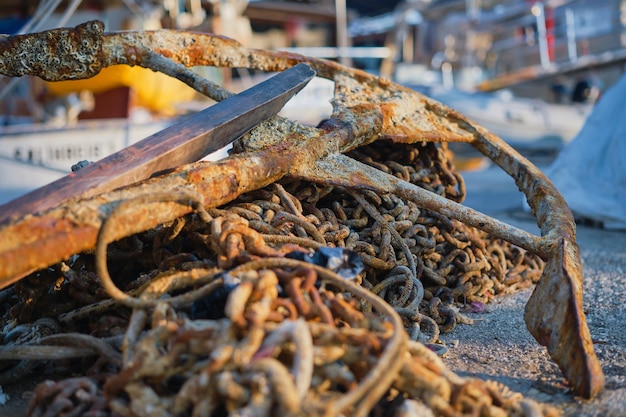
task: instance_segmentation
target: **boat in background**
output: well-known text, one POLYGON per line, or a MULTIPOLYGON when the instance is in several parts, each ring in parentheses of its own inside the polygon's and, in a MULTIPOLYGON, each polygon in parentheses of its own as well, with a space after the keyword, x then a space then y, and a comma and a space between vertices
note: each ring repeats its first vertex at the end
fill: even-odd
POLYGON ((439 101, 446 104, 484 126, 497 135, 503 138, 515 148, 529 150, 543 150, 559 149, 572 140, 580 131, 593 108, 593 104, 585 103, 557 104, 538 99, 515 96, 510 90, 501 90, 493 93, 475 92, 466 92, 456 89, 430 88, 426 94, 439 101))
POLYGON ((414 0, 401 2, 393 13, 355 21, 348 26, 353 44, 369 46, 383 44, 392 51, 390 57, 375 65, 372 59, 356 63, 371 71, 377 68, 381 75, 422 92, 475 120, 519 149, 559 149, 577 135, 604 89, 616 82, 623 72, 622 65, 626 60, 625 25, 620 18, 623 2, 619 0, 552 0, 538 1, 516 0, 495 1, 489 0, 414 0))
MULTIPOLYGON (((594 102, 581 102, 555 103, 539 98, 519 97, 510 88, 492 92, 483 92, 446 86, 441 81, 417 84, 413 75, 409 78, 399 78, 398 82, 411 88, 415 89, 432 98, 443 103, 465 115, 504 139, 511 145, 519 150, 528 151, 550 151, 559 150, 576 136, 593 110, 594 102)), ((425 75, 421 80, 429 79, 425 75)), ((418 69, 413 67, 414 72, 418 69)))
POLYGON ((71 172, 71 167, 82 160, 93 161, 100 159, 148 136, 166 127, 165 122, 155 123, 130 123, 125 119, 112 119, 105 121, 84 121, 70 128, 66 127, 55 128, 43 125, 28 124, 3 127, 0 134, 0 205, 62 177, 71 172))

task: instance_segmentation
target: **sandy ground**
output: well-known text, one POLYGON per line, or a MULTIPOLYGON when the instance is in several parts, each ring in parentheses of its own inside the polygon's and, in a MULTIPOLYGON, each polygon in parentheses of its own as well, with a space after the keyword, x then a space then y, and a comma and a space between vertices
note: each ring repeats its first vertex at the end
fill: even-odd
MULTIPOLYGON (((606 376, 606 390, 593 400, 585 401, 572 395, 559 369, 549 357, 544 347, 540 346, 527 331, 523 319, 523 309, 531 290, 498 299, 483 313, 469 315, 478 321, 473 325, 460 325, 453 332, 440 336, 449 349, 444 359, 450 369, 461 375, 499 381, 510 388, 536 400, 553 404, 564 410, 565 416, 598 416, 609 417, 626 416, 626 342, 624 301, 626 297, 626 232, 615 232, 579 225, 578 238, 584 264, 584 306, 596 351, 606 376)), ((522 210, 522 198, 511 178, 495 167, 487 167, 480 170, 462 173, 467 182, 468 196, 465 204, 506 222, 534 233, 538 232, 533 218, 522 210)), ((7 404, 0 407, 0 416, 21 416, 25 414, 29 396, 35 384, 31 381, 25 381, 17 386, 7 387, 11 398, 7 404)))

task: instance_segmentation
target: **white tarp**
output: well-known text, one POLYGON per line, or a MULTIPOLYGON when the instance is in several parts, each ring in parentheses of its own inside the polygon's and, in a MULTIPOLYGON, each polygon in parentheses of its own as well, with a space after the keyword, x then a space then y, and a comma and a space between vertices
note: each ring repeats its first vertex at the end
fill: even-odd
POLYGON ((566 200, 575 216, 601 222, 608 229, 626 229, 626 73, 618 83, 610 88, 599 101, 576 138, 563 149, 546 173, 566 200))

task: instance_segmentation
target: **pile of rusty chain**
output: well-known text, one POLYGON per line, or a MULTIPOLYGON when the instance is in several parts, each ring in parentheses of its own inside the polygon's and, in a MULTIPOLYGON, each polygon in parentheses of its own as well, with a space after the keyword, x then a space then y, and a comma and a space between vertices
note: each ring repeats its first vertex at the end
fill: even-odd
MULTIPOLYGON (((486 234, 391 195, 380 195, 301 181, 285 181, 243 195, 225 207, 197 215, 178 218, 174 222, 109 245, 107 252, 108 268, 88 252, 47 271, 49 284, 41 273, 16 283, 11 315, 23 322, 5 336, 5 343, 13 346, 12 356, 27 348, 84 349, 67 355, 99 356, 99 360, 86 361, 90 369, 69 369, 92 376, 43 383, 37 387, 28 415, 43 415, 60 406, 66 414, 89 411, 131 416, 157 412, 167 415, 213 415, 224 408, 230 413, 321 415, 327 413, 373 414, 390 407, 409 416, 419 406, 437 415, 468 415, 479 410, 485 415, 530 415, 525 406, 539 415, 553 413, 491 382, 463 379, 446 370, 440 359, 420 342, 436 340, 440 330, 450 331, 461 317, 453 303, 486 300, 514 285, 530 285, 540 274, 541 261, 510 244, 493 241, 486 234), (349 280, 322 268, 284 257, 287 252, 309 252, 324 247, 346 248, 359 254, 367 267, 349 280), (110 301, 109 293, 116 293, 115 284, 135 296, 133 303, 121 292, 123 303, 135 308, 131 314, 110 301), (162 297, 148 326, 147 317, 156 297, 162 297), (403 327, 410 339, 408 352, 400 354, 399 343, 406 343, 403 327), (104 292, 97 274, 116 277, 113 285, 106 277, 104 292), (494 247, 503 259, 491 256, 494 247), (122 333, 126 341, 119 355, 122 333), (376 395, 369 381, 376 381, 376 395), (390 315, 390 307, 400 316, 390 315)), ((352 156, 460 202, 464 197, 463 178, 454 171, 442 146, 426 143, 420 146, 387 145, 384 159, 379 145, 367 145, 352 156)), ((16 380, 35 370, 37 361, 23 360, 0 373, 0 384, 16 380)), ((126 204, 151 204, 150 199, 140 198, 126 204)), ((105 225, 116 222, 115 215, 105 225)))
MULTIPOLYGON (((95 254, 82 254, 56 268, 60 278, 51 283, 57 298, 51 305, 40 305, 41 300, 34 300, 37 314, 46 315, 57 308, 56 334, 50 318, 38 319, 16 339, 12 356, 51 358, 49 348, 57 349, 56 359, 81 357, 84 361, 68 370, 87 375, 38 384, 28 411, 28 416, 59 415, 181 416, 186 415, 357 415, 427 415, 450 416, 559 415, 555 410, 524 398, 493 382, 462 378, 447 370, 440 358, 423 344, 408 339, 401 316, 389 304, 355 282, 360 278, 340 276, 334 270, 289 257, 294 253, 308 253, 327 244, 323 236, 337 236, 340 229, 328 230, 284 211, 285 206, 293 208, 297 200, 279 184, 250 194, 226 208, 198 212, 152 230, 109 245, 111 227, 129 206, 158 204, 181 196, 174 192, 130 200, 119 206, 104 223, 95 254), (47 325, 50 333, 20 346, 17 341, 47 325), (288 222, 290 231, 301 227, 308 233, 297 236, 283 228, 288 222), (107 293, 97 294, 101 283, 107 293)), ((30 282, 43 277, 31 277, 15 285, 18 292, 30 282)), ((23 360, 12 371, 23 367, 30 362, 23 360)))
MULTIPOLYGON (((331 118, 315 129, 276 116, 256 127, 238 142, 235 154, 221 161, 195 163, 118 190, 69 202, 49 210, 0 223, 0 281, 3 287, 18 282, 0 296, 16 321, 8 323, 3 359, 22 360, 15 369, 17 374, 29 371, 28 359, 82 358, 97 353, 98 361, 88 362, 93 381, 71 381, 71 387, 49 386, 37 398, 60 395, 55 407, 82 399, 99 405, 98 392, 117 394, 122 412, 135 384, 120 392, 103 389, 102 375, 134 376, 150 309, 164 302, 170 305, 172 320, 159 319, 149 327, 193 326, 193 320, 185 322, 186 308, 223 286, 224 275, 266 258, 289 262, 283 255, 297 247, 326 246, 340 242, 360 253, 368 268, 357 280, 371 291, 332 278, 332 273, 312 264, 321 304, 306 296, 321 311, 322 289, 339 293, 353 309, 367 316, 382 315, 384 323, 392 323, 392 334, 373 332, 380 342, 379 360, 396 348, 388 378, 399 377, 398 368, 412 366, 399 360, 419 350, 402 329, 404 325, 413 339, 420 339, 418 328, 428 316, 448 327, 452 315, 439 305, 453 301, 486 300, 495 293, 536 281, 540 261, 499 241, 512 242, 545 260, 544 271, 524 313, 527 326, 538 342, 546 346, 576 392, 588 398, 601 391, 604 381, 582 310, 582 275, 573 219, 562 198, 542 173, 498 138, 445 106, 386 80, 327 61, 285 53, 247 49, 231 40, 206 34, 172 31, 104 33, 102 23, 90 22, 73 29, 58 29, 39 34, 0 38, 0 73, 13 76, 35 75, 51 81, 94 76, 101 68, 118 64, 139 65, 177 77, 213 99, 221 100, 232 94, 202 79, 185 66, 204 65, 250 68, 263 71, 281 71, 304 61, 321 76, 336 82, 331 118), (541 238, 458 204, 464 194, 462 182, 437 155, 445 149, 424 143, 455 141, 470 143, 513 177, 535 213, 542 234, 541 238), (431 158, 439 179, 434 181, 405 159, 381 158, 380 141, 406 147, 415 159, 431 158), (269 192, 278 195, 272 219, 242 218, 251 192, 269 192), (245 221, 227 234, 215 219, 229 217, 217 207, 245 221), (44 336, 55 329, 47 317, 59 317, 63 332, 44 336), (88 326, 93 312, 107 312, 96 325, 88 326), (22 60, 34 46, 38 52, 36 60, 22 60), (114 280, 107 279, 107 243, 117 242, 109 247, 108 261, 114 280), (217 247, 207 236, 219 235, 217 247), (415 227, 405 228, 416 213, 415 227), (333 226, 333 215, 339 228, 328 233, 333 226), (188 245, 201 249, 197 256, 188 245), (190 239, 177 239, 192 231, 190 239)), ((412 397, 391 381, 372 389, 370 376, 377 372, 360 362, 361 370, 352 370, 358 386, 342 393, 353 400, 336 400, 358 415, 369 413, 374 398, 412 397)), ((172 380, 144 391, 146 403, 180 386, 172 380)), ((439 414, 448 415, 440 400, 419 388, 416 396, 439 414)), ((233 337, 240 342, 258 311, 256 306, 246 322, 232 323, 233 337)), ((331 310, 325 321, 343 329, 350 321, 331 310)), ((267 266, 278 277, 299 267, 267 266)), ((291 346, 277 356, 292 366, 291 346)), ((456 388, 458 379, 445 370, 445 379, 456 388)), ((296 308, 295 318, 316 322, 296 308)), ((184 350, 177 363, 182 367, 187 356, 184 350)), ((313 279, 302 273, 310 291, 313 279)), ((293 320, 285 305, 279 311, 293 320)), ((464 400, 458 409, 471 409, 464 400)), ((33 415, 42 408, 36 400, 33 415)), ((293 297, 279 291, 279 298, 293 297)), ((234 276, 237 286, 244 277, 234 276)), ((504 401, 492 401, 498 408, 504 401)))
MULTIPOLYGON (((249 220, 252 228, 262 233, 275 234, 285 233, 314 240, 308 246, 323 245, 343 247, 356 251, 368 267, 362 284, 383 298, 405 316, 423 320, 434 319, 440 326, 429 325, 434 331, 429 340, 435 340, 439 330, 451 331, 459 320, 465 320, 451 304, 487 303, 495 294, 505 294, 530 286, 539 280, 543 265, 542 259, 500 239, 494 239, 484 232, 429 210, 420 209, 413 203, 391 194, 385 195, 343 188, 323 187, 306 181, 292 181, 240 197, 230 208, 249 220), (282 227, 286 222, 293 226, 287 231, 282 227)), ((465 198, 463 180, 446 156, 445 145, 425 143, 421 145, 371 144, 351 153, 351 157, 458 202, 465 198)))

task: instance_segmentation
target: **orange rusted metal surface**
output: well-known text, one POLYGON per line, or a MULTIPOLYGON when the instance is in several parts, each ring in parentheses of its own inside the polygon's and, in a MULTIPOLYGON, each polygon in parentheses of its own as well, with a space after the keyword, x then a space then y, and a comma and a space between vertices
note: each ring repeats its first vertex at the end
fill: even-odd
POLYGON ((29 272, 49 266, 79 252, 94 248, 103 219, 122 202, 136 195, 156 193, 164 189, 180 191, 180 200, 159 204, 157 211, 145 205, 125 209, 122 219, 108 230, 110 241, 152 228, 191 211, 190 201, 209 207, 217 207, 248 191, 260 188, 284 177, 290 177, 399 195, 423 207, 476 227, 536 254, 547 262, 543 275, 526 308, 525 318, 528 328, 538 342, 545 346, 577 394, 591 398, 603 389, 604 377, 594 351, 582 306, 582 267, 576 239, 574 219, 561 195, 539 170, 500 139, 457 112, 416 92, 375 76, 328 61, 287 53, 247 49, 232 40, 208 34, 171 31, 104 33, 102 24, 91 22, 74 29, 59 29, 37 34, 0 38, 0 73, 11 76, 36 75, 48 80, 92 77, 101 68, 118 64, 140 65, 177 77, 209 97, 220 101, 231 93, 200 78, 186 68, 198 65, 250 68, 265 71, 281 71, 299 63, 307 63, 322 77, 335 81, 334 111, 331 118, 318 128, 307 127, 277 116, 259 125, 237 143, 235 154, 219 162, 200 162, 180 167, 174 171, 122 189, 82 200, 71 201, 49 211, 13 218, 0 225, 0 288, 13 283, 29 272), (345 156, 346 152, 377 140, 410 143, 427 141, 466 142, 487 156, 515 179, 536 216, 542 236, 536 236, 496 220, 345 156))

